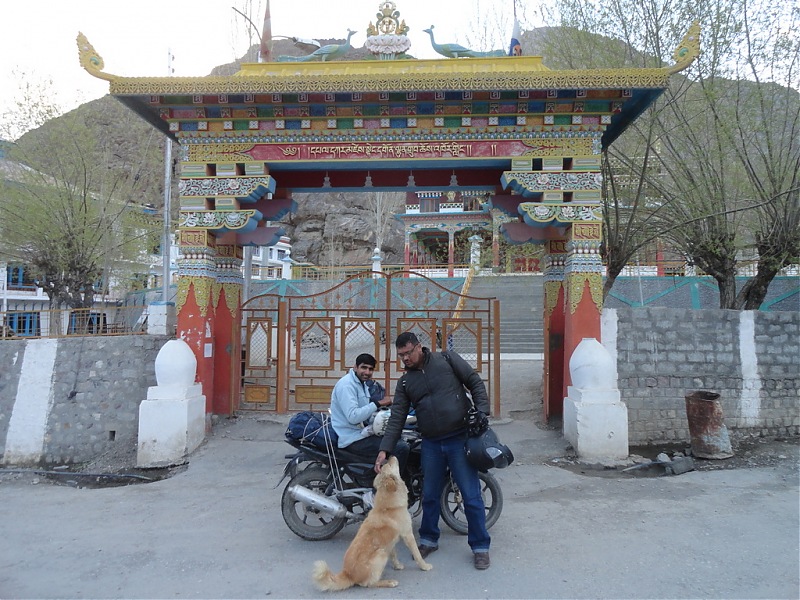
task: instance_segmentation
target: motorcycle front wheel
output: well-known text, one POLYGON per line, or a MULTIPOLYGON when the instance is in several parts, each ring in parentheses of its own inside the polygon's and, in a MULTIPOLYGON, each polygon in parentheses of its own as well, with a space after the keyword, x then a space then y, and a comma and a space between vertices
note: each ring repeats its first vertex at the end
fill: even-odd
POLYGON ((322 467, 307 467, 290 480, 283 492, 281 504, 282 516, 289 529, 301 538, 312 541, 320 541, 330 539, 343 528, 346 523, 346 517, 338 518, 308 506, 293 498, 288 491, 291 486, 298 485, 323 495, 329 484, 330 471, 322 467))
MULTIPOLYGON (((463 534, 468 534, 468 526, 461 493, 454 480, 450 477, 440 499, 440 510, 442 518, 449 527, 458 533, 463 534)), ((496 479, 489 473, 478 472, 482 496, 484 500, 486 519, 486 529, 491 528, 499 519, 503 506, 503 498, 500 486, 496 479)))

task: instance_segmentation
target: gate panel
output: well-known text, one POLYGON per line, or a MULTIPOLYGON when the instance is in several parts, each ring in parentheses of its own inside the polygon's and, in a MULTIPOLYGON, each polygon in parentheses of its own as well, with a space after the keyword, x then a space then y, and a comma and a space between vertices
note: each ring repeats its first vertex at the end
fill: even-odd
POLYGON ((469 363, 473 366, 478 373, 483 373, 487 360, 483 353, 484 343, 490 341, 483 339, 480 319, 457 318, 459 319, 443 319, 442 325, 443 337, 445 341, 444 350, 456 350, 469 363))
POLYGON ((240 408, 275 411, 277 407, 277 399, 276 394, 277 388, 276 327, 274 319, 268 316, 269 312, 262 310, 252 310, 244 315, 245 328, 243 334, 241 370, 232 369, 233 373, 240 372, 242 377, 242 397, 240 403, 240 408))
POLYGON ((298 317, 291 338, 296 349, 296 364, 299 369, 319 370, 331 370, 334 366, 334 319, 330 317, 316 317, 312 318, 298 317))
POLYGON ((464 296, 434 280, 409 272, 387 274, 368 272, 357 275, 322 293, 304 296, 288 296, 266 295, 253 298, 243 306, 243 381, 240 408, 284 412, 328 409, 332 387, 353 365, 358 354, 368 352, 378 360, 374 378, 382 383, 389 393, 393 393, 395 383, 402 373, 402 364, 396 358, 393 342, 399 333, 412 330, 424 345, 434 351, 446 349, 458 352, 474 367, 484 380, 495 412, 499 411, 499 381, 495 381, 499 372, 499 320, 496 300, 464 296))
POLYGON ((358 355, 362 353, 369 353, 378 358, 382 355, 381 336, 386 337, 380 324, 380 320, 376 318, 365 318, 361 319, 351 318, 342 318, 341 323, 339 350, 340 364, 345 370, 354 365, 358 355))

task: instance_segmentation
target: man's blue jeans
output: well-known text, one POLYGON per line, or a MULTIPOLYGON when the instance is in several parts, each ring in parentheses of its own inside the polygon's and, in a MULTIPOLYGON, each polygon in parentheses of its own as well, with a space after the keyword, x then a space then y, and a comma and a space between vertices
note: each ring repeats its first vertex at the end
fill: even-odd
POLYGON ((466 517, 468 522, 468 542, 473 552, 488 552, 491 540, 486 527, 485 505, 481 493, 478 471, 468 463, 464 447, 465 435, 459 434, 442 440, 434 441, 423 439, 421 449, 421 464, 424 478, 422 507, 423 511, 419 532, 421 545, 437 546, 440 534, 439 524, 440 510, 440 500, 446 481, 448 467, 462 495, 466 517))

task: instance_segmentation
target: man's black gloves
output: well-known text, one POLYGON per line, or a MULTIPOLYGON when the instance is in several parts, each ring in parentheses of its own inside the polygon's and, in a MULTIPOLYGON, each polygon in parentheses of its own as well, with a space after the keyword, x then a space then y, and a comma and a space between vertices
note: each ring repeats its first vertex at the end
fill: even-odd
POLYGON ((488 417, 480 411, 473 407, 468 410, 467 419, 467 424, 470 436, 476 436, 481 434, 487 429, 489 424, 488 417))

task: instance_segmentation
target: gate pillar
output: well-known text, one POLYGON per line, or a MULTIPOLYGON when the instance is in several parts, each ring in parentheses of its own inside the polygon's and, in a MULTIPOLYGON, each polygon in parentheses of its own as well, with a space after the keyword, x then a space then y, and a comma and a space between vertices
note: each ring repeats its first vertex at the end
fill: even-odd
POLYGON ((543 393, 544 416, 546 420, 554 416, 560 416, 563 411, 564 356, 565 296, 564 273, 566 257, 566 240, 551 240, 546 243, 544 278, 544 365, 543 393))
POLYGON ((218 245, 216 256, 216 284, 213 296, 215 317, 213 351, 213 399, 211 405, 213 414, 232 415, 237 407, 241 382, 240 374, 236 372, 241 360, 241 341, 240 330, 242 290, 244 281, 241 268, 243 260, 243 247, 238 245, 218 245))
MULTIPOLYGON (((603 267, 600 255, 600 248, 602 232, 602 223, 598 221, 572 223, 568 231, 564 272, 565 285, 564 336, 564 360, 566 365, 577 345, 585 338, 593 338, 599 341, 601 332, 600 321, 602 306, 602 277, 603 267)), ((571 383, 568 370, 564 369, 563 384, 561 394, 562 399, 567 396, 567 388, 571 383)))
POLYGON ((216 240, 207 230, 184 229, 179 232, 179 242, 181 257, 177 262, 178 272, 176 305, 177 315, 177 337, 187 343, 197 358, 197 372, 196 377, 206 398, 206 414, 210 413, 214 389, 214 363, 213 359, 215 324, 215 316, 212 304, 212 291, 216 283, 216 240))

